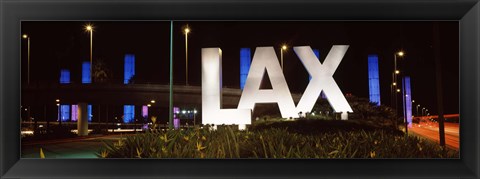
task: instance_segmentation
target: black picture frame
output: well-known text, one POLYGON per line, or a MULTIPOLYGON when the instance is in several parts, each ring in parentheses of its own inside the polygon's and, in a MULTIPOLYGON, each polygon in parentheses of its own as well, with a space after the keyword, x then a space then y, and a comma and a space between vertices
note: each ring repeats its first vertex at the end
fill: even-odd
POLYGON ((0 0, 0 127, 0 178, 151 178, 155 177, 174 178, 286 178, 476 178, 480 177, 479 152, 479 98, 480 26, 480 4, 478 0, 393 0, 389 1, 375 0, 246 0, 242 1, 234 0, 143 0, 139 1, 129 0, 36 0, 0 0), (460 159, 373 159, 307 160, 287 159, 283 160, 231 159, 90 159, 20 159, 19 111, 20 101, 20 24, 21 20, 458 20, 460 25, 460 114, 462 120, 460 124, 460 159))

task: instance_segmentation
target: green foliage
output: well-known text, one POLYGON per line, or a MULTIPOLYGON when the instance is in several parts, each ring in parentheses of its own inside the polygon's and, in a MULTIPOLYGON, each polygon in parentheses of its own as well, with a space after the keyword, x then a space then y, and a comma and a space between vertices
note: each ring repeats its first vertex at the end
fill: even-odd
POLYGON ((391 108, 383 105, 377 106, 376 103, 371 103, 368 99, 362 98, 353 97, 349 97, 348 100, 354 112, 350 117, 354 120, 370 121, 373 122, 386 126, 396 126, 396 124, 401 123, 401 119, 399 122, 394 120, 398 117, 395 115, 395 111, 391 108))
POLYGON ((288 129, 286 130, 293 133, 304 134, 312 134, 321 135, 324 133, 336 132, 340 131, 344 132, 355 131, 359 131, 363 130, 368 132, 378 130, 383 130, 396 135, 403 135, 403 132, 391 126, 386 126, 381 123, 377 123, 372 121, 366 120, 320 120, 302 119, 292 121, 274 121, 270 120, 266 121, 257 121, 249 128, 253 131, 260 131, 273 128, 282 129, 288 129))
POLYGON ((157 131, 128 136, 116 142, 105 142, 105 147, 96 155, 106 158, 449 158, 458 157, 458 151, 443 150, 437 145, 423 140, 416 137, 400 135, 380 129, 367 131, 363 130, 339 131, 326 131, 314 134, 304 134, 292 132, 286 129, 272 128, 255 131, 242 131, 234 130, 229 127, 224 127, 214 131, 203 129, 157 131))
MULTIPOLYGON (((401 123, 402 123, 401 119, 397 119, 397 116, 395 115, 395 111, 391 108, 383 105, 377 106, 376 103, 371 103, 368 99, 352 96, 348 96, 347 99, 354 112, 349 115, 349 120, 369 121, 380 125, 394 127, 401 123), (400 120, 395 122, 395 119, 400 120)), ((334 114, 334 112, 330 105, 326 99, 318 99, 318 100, 311 112, 315 112, 315 116, 309 115, 305 118, 310 119, 336 120, 340 119, 339 118, 339 114, 334 114)))

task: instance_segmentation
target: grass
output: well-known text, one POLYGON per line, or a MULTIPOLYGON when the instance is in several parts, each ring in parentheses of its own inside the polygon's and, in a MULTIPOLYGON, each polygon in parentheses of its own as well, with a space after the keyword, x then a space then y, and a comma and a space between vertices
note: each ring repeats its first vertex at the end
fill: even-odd
POLYGON ((99 151, 97 155, 104 158, 458 158, 458 151, 444 149, 433 143, 428 142, 417 137, 404 135, 401 132, 360 122, 342 121, 303 121, 278 121, 270 123, 260 123, 255 125, 248 131, 242 131, 234 130, 229 127, 219 128, 214 131, 206 129, 177 130, 157 131, 130 136, 116 142, 105 142, 104 148, 99 151))

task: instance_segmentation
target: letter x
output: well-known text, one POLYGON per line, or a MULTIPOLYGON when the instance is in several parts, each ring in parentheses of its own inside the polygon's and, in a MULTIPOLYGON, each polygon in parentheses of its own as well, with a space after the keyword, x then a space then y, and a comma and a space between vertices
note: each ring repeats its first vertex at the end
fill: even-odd
POLYGON ((323 90, 332 108, 337 112, 353 112, 349 104, 335 81, 333 75, 343 58, 349 46, 347 45, 333 45, 323 64, 318 59, 313 52, 310 46, 304 46, 294 47, 295 52, 302 62, 304 66, 312 77, 304 93, 297 106, 297 111, 305 112, 309 112, 311 111, 321 92, 323 90))

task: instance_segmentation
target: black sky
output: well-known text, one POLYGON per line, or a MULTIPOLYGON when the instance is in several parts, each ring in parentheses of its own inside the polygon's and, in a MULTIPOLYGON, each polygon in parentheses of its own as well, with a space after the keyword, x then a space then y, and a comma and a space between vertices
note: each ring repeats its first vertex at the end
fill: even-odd
MULTIPOLYGON (((245 47, 252 48, 252 57, 256 46, 274 46, 280 59, 280 45, 286 43, 289 47, 307 45, 320 50, 321 62, 333 45, 351 45, 333 77, 344 93, 350 93, 356 96, 368 98, 368 74, 367 54, 377 53, 379 58, 382 104, 390 104, 390 87, 394 53, 402 49, 407 55, 399 61, 402 73, 411 76, 412 90, 412 97, 418 103, 429 108, 432 113, 436 113, 435 67, 433 55, 433 21, 396 21, 392 22, 372 21, 361 22, 315 21, 266 22, 262 21, 174 21, 174 40, 174 84, 185 84, 185 37, 181 29, 187 25, 192 29, 188 39, 189 51, 189 85, 201 85, 200 60, 201 48, 218 47, 222 48, 223 78, 223 86, 239 88, 239 49, 245 47)), ((126 53, 136 54, 136 73, 139 83, 155 83, 168 84, 170 21, 94 21, 93 60, 103 60, 113 73, 112 83, 123 83, 123 58, 126 53)), ((81 61, 89 61, 89 34, 84 29, 85 21, 68 22, 60 21, 49 22, 33 21, 23 21, 22 32, 31 36, 31 83, 58 83, 60 68, 70 69, 72 83, 81 83, 81 61)), ((440 21, 440 47, 444 92, 445 113, 458 113, 459 99, 459 27, 457 21, 440 21)), ((290 90, 295 93, 303 93, 308 83, 308 73, 290 47, 284 54, 285 74, 290 90)), ((26 43, 22 43, 22 79, 26 81, 27 62, 26 43)))

